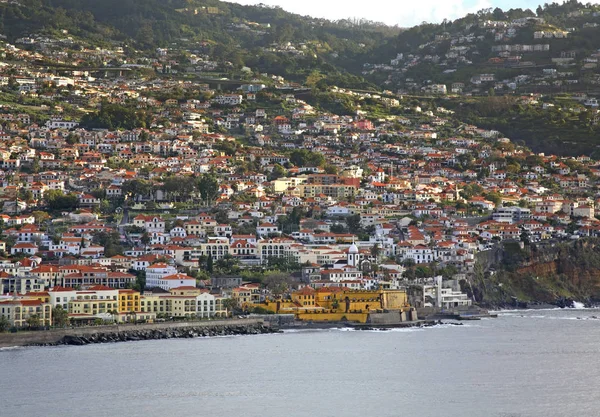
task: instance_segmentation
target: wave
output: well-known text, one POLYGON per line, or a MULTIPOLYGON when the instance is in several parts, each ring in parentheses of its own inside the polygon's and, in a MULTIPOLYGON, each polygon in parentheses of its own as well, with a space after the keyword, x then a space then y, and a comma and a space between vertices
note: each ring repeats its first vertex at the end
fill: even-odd
POLYGON ((303 329, 284 329, 283 334, 290 333, 320 332, 356 332, 379 333, 397 332, 401 333, 420 332, 429 329, 438 329, 459 328, 482 327, 471 324, 457 324, 443 323, 430 326, 416 327, 388 328, 377 328, 377 326, 373 326, 373 328, 365 329, 349 327, 339 327, 316 329, 317 328, 303 329))
POLYGON ((595 310, 600 311, 600 306, 589 307, 585 307, 583 303, 579 302, 575 302, 573 307, 560 308, 562 307, 536 309, 538 308, 522 309, 510 309, 494 310, 490 310, 489 313, 501 315, 509 315, 512 313, 520 313, 539 312, 560 311, 583 310, 595 310))
POLYGON ((0 352, 3 351, 7 351, 18 350, 25 349, 25 347, 23 346, 13 346, 11 347, 0 347, 0 352))
MULTIPOLYGON (((555 315, 550 315, 530 314, 508 313, 498 315, 501 317, 510 317, 531 319, 554 320, 583 320, 581 321, 590 320, 600 320, 600 317, 594 315, 590 316, 577 316, 555 315)), ((573 309, 565 309, 565 311, 575 310, 573 309)), ((588 308, 584 310, 589 310, 588 308)))

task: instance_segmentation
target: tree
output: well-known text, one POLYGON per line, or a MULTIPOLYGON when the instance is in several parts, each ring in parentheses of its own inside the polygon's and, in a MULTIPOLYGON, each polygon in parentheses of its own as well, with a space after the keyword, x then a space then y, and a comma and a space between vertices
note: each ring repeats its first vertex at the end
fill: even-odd
POLYGON ((72 145, 76 144, 79 140, 79 136, 73 133, 69 133, 69 134, 66 139, 67 144, 72 145))
POLYGON ((308 166, 314 167, 325 166, 326 161, 323 155, 319 153, 317 153, 303 149, 299 149, 293 151, 290 156, 290 162, 299 167, 308 166))
POLYGON ((239 305, 236 299, 232 298, 227 298, 229 299, 224 299, 222 302, 222 307, 226 309, 228 313, 235 312, 239 311, 239 305))
POLYGON ((266 274, 263 280, 263 284, 265 285, 266 289, 270 291, 273 295, 278 296, 284 293, 289 287, 290 282, 291 284, 291 279, 289 274, 278 272, 272 272, 266 274))
POLYGON ((376 259, 380 256, 381 252, 381 249, 379 243, 376 243, 375 245, 371 247, 371 255, 376 259))
POLYGON ((132 288, 141 293, 145 292, 144 291, 146 286, 146 272, 144 271, 138 271, 136 274, 136 280, 132 288))
POLYGON ((212 256, 209 255, 206 260, 206 271, 209 273, 213 273, 214 266, 213 265, 213 260, 212 256))
POLYGON ((40 327, 41 323, 40 317, 36 314, 33 314, 26 319, 26 322, 29 328, 35 328, 40 327))
POLYGON ((506 17, 505 14, 502 9, 498 8, 495 8, 492 13, 494 20, 505 20, 506 17))
POLYGON ((151 121, 150 112, 142 111, 133 106, 126 106, 119 104, 115 104, 103 102, 99 112, 86 114, 82 119, 80 125, 88 129, 95 128, 103 128, 112 130, 119 129, 126 129, 145 128, 150 125, 151 121))
POLYGON ((493 202, 496 207, 498 207, 501 205, 502 201, 502 197, 499 193, 495 192, 490 192, 492 193, 488 193, 486 197, 489 201, 493 202))
POLYGON ((415 262, 413 258, 408 258, 402 261, 402 265, 406 268, 410 268, 414 267, 416 263, 415 262))
POLYGON ((542 15, 543 13, 543 9, 541 5, 539 5, 536 10, 536 13, 538 17, 542 15))
POLYGON ((232 256, 227 254, 216 262, 216 266, 218 270, 224 274, 236 273, 239 271, 238 260, 232 256))
POLYGON ((334 165, 330 164, 326 164, 324 168, 326 174, 338 174, 338 168, 334 165))
POLYGON ((104 253, 107 258, 110 257, 124 253, 123 252, 123 248, 120 244, 120 236, 118 231, 114 231, 110 232, 99 232, 95 233, 93 238, 94 242, 104 247, 105 250, 104 253))
POLYGON ((215 200, 218 195, 219 189, 217 178, 212 174, 203 174, 200 178, 197 184, 198 190, 203 201, 210 205, 210 202, 215 200))
POLYGON ((335 224, 330 227, 330 229, 331 233, 335 233, 339 234, 342 233, 346 233, 347 231, 343 224, 335 224))
POLYGON ((61 190, 48 190, 44 195, 47 205, 50 210, 74 210, 78 207, 79 200, 76 194, 69 194, 65 195, 61 190))
POLYGON ((353 214, 355 215, 351 215, 346 218, 346 222, 351 233, 357 233, 361 228, 361 219, 360 214, 353 214))
POLYGON ((33 211, 32 214, 35 220, 36 224, 40 225, 41 224, 45 221, 49 219, 50 219, 50 215, 47 213, 43 211, 33 211))
POLYGON ((151 237, 148 232, 144 232, 141 237, 140 240, 142 244, 146 246, 150 244, 151 240, 151 237))
POLYGON ((152 185, 147 181, 136 179, 135 180, 127 181, 123 183, 122 188, 122 194, 128 198, 132 198, 135 200, 139 200, 140 197, 146 196, 152 192, 152 185))
POLYGON ((285 176, 286 174, 285 168, 279 164, 275 164, 270 176, 272 181, 273 180, 274 180, 285 176))
POLYGON ((33 199, 33 195, 32 191, 24 188, 21 188, 19 191, 19 198, 25 201, 30 201, 33 199))
POLYGON ((10 328, 10 323, 8 319, 4 316, 0 316, 0 333, 5 332, 10 328))
POLYGON ((67 324, 68 320, 68 311, 64 310, 62 306, 58 306, 54 308, 53 307, 52 314, 53 324, 59 327, 63 327, 67 324))

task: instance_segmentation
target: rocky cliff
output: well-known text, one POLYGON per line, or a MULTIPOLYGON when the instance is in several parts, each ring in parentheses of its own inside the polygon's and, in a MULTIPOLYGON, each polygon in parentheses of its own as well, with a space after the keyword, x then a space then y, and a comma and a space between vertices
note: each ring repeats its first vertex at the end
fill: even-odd
POLYGON ((491 307, 543 303, 559 305, 567 305, 573 301, 580 301, 586 303, 600 303, 600 239, 584 239, 571 242, 544 242, 534 245, 521 245, 517 242, 507 242, 500 246, 491 254, 483 254, 480 258, 471 285, 465 285, 465 289, 473 294, 478 302, 491 307))

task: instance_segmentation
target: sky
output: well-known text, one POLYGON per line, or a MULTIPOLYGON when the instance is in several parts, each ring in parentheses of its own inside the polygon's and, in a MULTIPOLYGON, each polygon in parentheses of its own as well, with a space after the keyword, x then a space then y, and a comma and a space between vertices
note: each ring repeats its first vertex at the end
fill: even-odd
MULTIPOLYGON (((535 10, 540 3, 557 1, 561 0, 369 0, 365 1, 355 0, 226 0, 233 2, 249 5, 263 4, 271 6, 279 6, 290 12, 333 20, 348 18, 363 18, 388 24, 406 27, 417 25, 425 21, 432 23, 439 23, 445 18, 451 20, 462 17, 466 14, 490 7, 499 7, 506 10, 512 8, 528 8, 535 10)), ((584 2, 600 3, 600 0, 585 0, 584 2)))

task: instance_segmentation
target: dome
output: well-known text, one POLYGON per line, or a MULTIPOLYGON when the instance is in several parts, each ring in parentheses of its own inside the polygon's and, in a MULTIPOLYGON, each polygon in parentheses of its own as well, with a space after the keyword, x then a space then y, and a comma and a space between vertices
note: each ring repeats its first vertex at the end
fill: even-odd
POLYGON ((358 254, 359 252, 359 250, 357 246, 353 243, 350 247, 348 251, 348 253, 354 254, 358 254))

